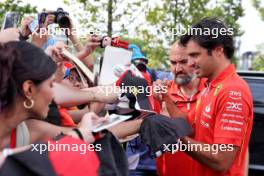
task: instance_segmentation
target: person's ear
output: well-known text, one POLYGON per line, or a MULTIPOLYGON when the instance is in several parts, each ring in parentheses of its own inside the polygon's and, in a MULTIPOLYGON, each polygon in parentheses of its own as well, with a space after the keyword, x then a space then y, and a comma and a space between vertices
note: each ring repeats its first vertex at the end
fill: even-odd
POLYGON ((224 50, 223 46, 220 46, 216 47, 213 51, 213 55, 218 58, 222 56, 224 54, 224 50))
POLYGON ((26 98, 31 99, 32 99, 32 98, 36 91, 36 87, 34 83, 30 80, 26 80, 26 82, 25 80, 22 86, 23 92, 26 98))

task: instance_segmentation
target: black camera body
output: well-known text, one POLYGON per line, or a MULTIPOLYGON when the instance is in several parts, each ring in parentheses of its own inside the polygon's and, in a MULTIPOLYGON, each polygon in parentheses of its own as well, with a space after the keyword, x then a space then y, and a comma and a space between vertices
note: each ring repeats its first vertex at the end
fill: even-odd
POLYGON ((58 25, 62 28, 69 28, 70 26, 70 19, 68 17, 69 13, 63 10, 63 8, 58 8, 56 11, 48 13, 49 12, 41 12, 39 15, 39 24, 40 28, 42 23, 43 24, 45 21, 48 15, 51 14, 55 15, 55 18, 54 23, 60 24, 58 25))

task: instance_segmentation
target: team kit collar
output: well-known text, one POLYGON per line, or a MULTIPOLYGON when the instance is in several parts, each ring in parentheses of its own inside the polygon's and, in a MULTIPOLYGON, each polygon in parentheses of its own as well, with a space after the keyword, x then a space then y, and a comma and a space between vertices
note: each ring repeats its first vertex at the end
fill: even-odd
POLYGON ((225 79, 231 76, 236 73, 236 70, 234 65, 233 64, 229 64, 228 67, 227 67, 215 78, 210 82, 209 83, 210 86, 212 87, 216 87, 219 85, 217 84, 221 82, 225 79))

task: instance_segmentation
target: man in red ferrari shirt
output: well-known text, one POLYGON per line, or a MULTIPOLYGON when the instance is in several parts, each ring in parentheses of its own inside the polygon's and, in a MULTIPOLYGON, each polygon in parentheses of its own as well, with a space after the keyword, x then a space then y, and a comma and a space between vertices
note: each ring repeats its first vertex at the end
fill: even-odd
POLYGON ((195 128, 194 137, 186 137, 182 139, 183 144, 190 146, 185 152, 195 160, 192 164, 192 175, 197 176, 240 176, 244 175, 246 153, 252 127, 253 119, 253 107, 252 98, 249 87, 243 79, 238 76, 234 67, 231 63, 231 58, 234 52, 234 43, 232 35, 233 30, 225 26, 223 22, 215 18, 205 18, 190 28, 187 34, 181 37, 180 42, 186 47, 186 51, 188 55, 188 64, 195 67, 195 74, 200 78, 204 77, 208 79, 206 88, 201 92, 201 96, 198 100, 193 118, 195 121, 195 128))

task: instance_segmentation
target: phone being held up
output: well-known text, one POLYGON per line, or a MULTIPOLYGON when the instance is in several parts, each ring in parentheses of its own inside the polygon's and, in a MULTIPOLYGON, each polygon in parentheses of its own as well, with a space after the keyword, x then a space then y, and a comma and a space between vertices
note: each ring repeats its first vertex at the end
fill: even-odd
POLYGON ((17 28, 18 22, 19 22, 19 18, 20 16, 18 12, 7 12, 5 15, 5 16, 2 26, 2 30, 9 28, 17 28))

